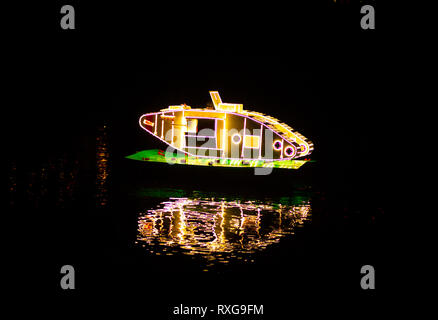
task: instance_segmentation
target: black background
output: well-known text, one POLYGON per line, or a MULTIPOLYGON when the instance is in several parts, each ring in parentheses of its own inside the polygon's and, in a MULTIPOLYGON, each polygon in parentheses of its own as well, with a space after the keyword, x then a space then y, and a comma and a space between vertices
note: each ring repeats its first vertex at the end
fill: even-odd
MULTIPOLYGON (((376 30, 361 30, 360 25, 360 3, 353 1, 298 3, 207 3, 200 4, 176 3, 113 3, 70 2, 76 9, 76 30, 62 30, 59 24, 61 3, 15 7, 9 11, 14 17, 8 27, 5 63, 7 82, 4 98, 4 126, 8 159, 18 161, 23 168, 29 168, 49 157, 67 153, 79 158, 84 168, 93 168, 95 126, 105 123, 113 127, 113 153, 127 155, 143 147, 144 139, 136 123, 139 115, 172 104, 186 103, 197 108, 209 101, 208 90, 219 90, 224 102, 243 103, 245 107, 272 115, 296 128, 315 143, 313 158, 319 162, 314 175, 320 188, 334 194, 347 194, 350 201, 375 208, 388 207, 390 154, 395 108, 391 102, 391 83, 397 55, 392 44, 396 35, 387 22, 385 9, 374 4, 377 14, 376 30)), ((58 228, 57 220, 34 218, 31 207, 21 214, 34 227, 13 238, 18 244, 30 245, 25 258, 18 249, 9 265, 17 297, 43 297, 42 309, 50 301, 69 310, 89 305, 99 312, 121 307, 125 297, 132 303, 124 311, 141 311, 144 317, 161 318, 168 314, 166 291, 150 292, 122 285, 121 277, 129 277, 129 268, 117 272, 96 262, 91 268, 96 275, 86 274, 81 287, 92 287, 94 291, 63 292, 57 288, 59 267, 67 257, 62 241, 44 251, 45 239, 53 228, 58 228), (113 279, 119 289, 108 292, 96 289, 107 279, 113 279), (24 279, 13 272, 38 274, 36 282, 24 279)), ((239 284, 240 274, 214 280, 197 275, 177 280, 186 285, 181 300, 174 299, 175 304, 184 303, 262 303, 269 305, 273 319, 287 311, 296 310, 313 313, 312 307, 331 306, 333 312, 354 307, 368 309, 388 293, 389 283, 372 293, 348 285, 352 278, 359 282, 358 270, 344 272, 347 268, 337 272, 328 254, 323 265, 303 265, 314 278, 309 283, 299 277, 294 286, 287 281, 283 271, 280 279, 275 278, 275 270, 269 270, 260 287, 239 284), (196 289, 209 281, 217 281, 215 293, 196 289), (271 298, 271 291, 285 291, 281 298, 271 298), (331 281, 323 280, 332 273, 331 281), (286 281, 285 287, 277 284, 286 281)), ((389 277, 388 259, 378 260, 386 254, 380 237, 373 242, 367 256, 380 264, 381 271, 389 277)), ((335 259, 354 249, 354 245, 335 255, 335 259)), ((360 243, 365 248, 368 239, 360 243)), ((364 262, 354 261, 356 267, 364 262)))
MULTIPOLYGON (((287 119, 318 144, 313 158, 325 157, 326 172, 350 183, 364 180, 384 179, 391 146, 390 137, 396 109, 391 102, 392 84, 400 53, 393 47, 396 35, 385 20, 385 8, 381 9, 380 29, 367 31, 360 28, 360 3, 323 1, 305 5, 299 4, 289 7, 278 5, 245 5, 230 4, 202 6, 170 3, 145 5, 108 3, 94 5, 78 2, 76 10, 76 29, 67 31, 59 27, 59 5, 29 7, 14 12, 23 14, 22 23, 15 21, 15 27, 6 37, 12 41, 6 48, 7 86, 6 95, 8 120, 3 128, 12 138, 8 147, 27 150, 34 148, 38 154, 67 150, 100 121, 117 119, 119 123, 132 121, 149 106, 153 108, 182 102, 199 107, 209 101, 208 90, 219 89, 225 101, 237 102, 282 119, 287 119), (333 148, 329 141, 338 138, 342 149, 333 148), (378 152, 378 161, 369 161, 378 152)), ((119 130, 129 138, 123 139, 124 144, 137 145, 138 128, 125 127, 119 130)), ((378 186, 386 188, 383 181, 378 186)))

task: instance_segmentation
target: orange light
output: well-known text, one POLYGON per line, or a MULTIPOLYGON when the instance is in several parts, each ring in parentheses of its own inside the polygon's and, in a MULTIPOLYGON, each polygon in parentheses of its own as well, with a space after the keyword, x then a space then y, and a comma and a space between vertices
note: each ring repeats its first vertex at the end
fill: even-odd
POLYGON ((164 119, 172 119, 172 120, 176 117, 172 115, 173 116, 167 115, 161 115, 161 118, 164 119))

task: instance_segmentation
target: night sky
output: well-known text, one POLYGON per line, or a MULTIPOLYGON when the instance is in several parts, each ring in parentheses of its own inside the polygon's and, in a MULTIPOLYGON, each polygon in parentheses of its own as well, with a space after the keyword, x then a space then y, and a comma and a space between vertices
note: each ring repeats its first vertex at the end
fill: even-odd
POLYGON ((385 205, 391 179, 388 172, 393 160, 391 154, 396 107, 391 99, 393 71, 399 68, 393 58, 398 55, 391 42, 392 31, 385 22, 383 8, 375 30, 360 30, 360 1, 325 1, 304 5, 255 3, 243 6, 218 2, 194 6, 184 3, 137 4, 75 1, 70 3, 76 7, 76 30, 62 30, 59 25, 61 3, 10 9, 12 14, 21 16, 21 20, 13 19, 5 48, 7 85, 3 97, 5 149, 8 160, 17 162, 22 170, 30 170, 48 159, 64 155, 79 159, 82 168, 92 170, 94 165, 96 128, 104 124, 111 128, 112 157, 122 158, 139 150, 159 148, 138 126, 138 119, 143 113, 154 112, 173 104, 185 103, 193 107, 203 107, 210 101, 209 90, 219 91, 224 102, 242 103, 245 109, 266 113, 288 124, 314 142, 315 148, 311 158, 316 161, 314 172, 320 186, 329 192, 349 194, 358 201, 372 202, 376 206, 385 205))
POLYGON ((104 121, 110 122, 117 131, 117 140, 123 142, 127 154, 142 147, 141 133, 136 123, 140 114, 157 110, 171 104, 185 103, 195 107, 203 106, 210 100, 208 90, 219 90, 224 101, 244 104, 244 108, 269 114, 296 128, 315 143, 314 159, 320 159, 327 180, 340 179, 344 182, 362 185, 384 179, 386 151, 389 140, 392 107, 385 98, 391 66, 391 49, 386 40, 385 25, 381 23, 381 30, 360 30, 357 2, 334 4, 328 1, 318 6, 267 7, 259 5, 245 7, 219 5, 195 9, 184 4, 147 6, 93 5, 78 2, 76 29, 68 32, 58 27, 57 6, 47 7, 35 27, 12 39, 10 90, 8 131, 17 132, 9 142, 11 148, 42 155, 84 148, 96 125, 104 121))

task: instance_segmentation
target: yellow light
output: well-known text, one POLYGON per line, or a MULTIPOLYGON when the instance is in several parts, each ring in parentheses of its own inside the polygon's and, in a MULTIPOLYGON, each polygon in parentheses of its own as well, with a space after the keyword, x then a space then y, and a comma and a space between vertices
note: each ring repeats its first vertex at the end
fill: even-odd
POLYGON ((209 92, 215 108, 216 110, 218 106, 221 102, 222 103, 220 96, 218 91, 211 91, 209 92))
POLYGON ((173 146, 174 140, 174 121, 172 121, 171 136, 171 143, 173 146))
POLYGON ((172 115, 161 115, 161 118, 164 119, 172 119, 172 120, 176 117, 174 115, 170 116, 172 115))
POLYGON ((243 109, 243 105, 241 104, 222 103, 220 103, 217 108, 219 110, 221 110, 231 112, 241 112, 243 109))
POLYGON ((225 156, 226 150, 226 133, 225 124, 226 120, 223 120, 223 156, 225 156))
POLYGON ((244 146, 245 148, 249 148, 258 149, 260 144, 259 142, 260 138, 259 136, 249 135, 245 135, 244 140, 244 146))
POLYGON ((197 131, 197 126, 198 120, 196 119, 188 119, 187 122, 187 131, 192 133, 196 133, 197 131))
POLYGON ((227 262, 224 255, 230 253, 251 253, 265 249, 269 246, 278 242, 282 237, 292 234, 297 225, 302 224, 309 219, 311 208, 308 202, 302 204, 282 206, 277 203, 256 203, 249 201, 227 201, 223 200, 191 198, 171 198, 159 204, 158 208, 149 210, 138 217, 137 242, 152 253, 168 255, 177 248, 179 253, 202 256, 211 261, 216 258, 218 262, 227 262), (278 211, 278 219, 263 219, 263 216, 270 217, 277 216, 278 211), (263 230, 270 230, 269 233, 259 231, 263 230))
MULTIPOLYGON (((308 155, 314 150, 313 143, 298 132, 293 132, 291 127, 275 118, 258 112, 243 110, 243 104, 223 103, 218 91, 209 91, 215 107, 215 111, 210 108, 198 108, 192 109, 184 104, 171 106, 156 113, 144 114, 141 118, 140 126, 145 130, 180 151, 188 155, 197 157, 199 153, 192 151, 196 149, 221 150, 221 155, 213 156, 210 152, 208 155, 212 157, 215 166, 222 164, 230 165, 229 161, 238 158, 245 160, 243 166, 248 165, 247 160, 262 159, 262 149, 266 150, 264 159, 268 161, 284 160, 292 155, 290 148, 288 157, 285 147, 291 145, 298 145, 294 156, 301 157, 308 155), (203 145, 186 151, 186 135, 192 137, 205 139, 206 137, 214 138, 216 145, 214 149, 203 145), (198 136, 198 123, 199 119, 212 119, 215 123, 214 127, 215 135, 198 136), (264 139, 264 132, 275 132, 279 139, 269 143, 264 139), (237 144, 240 150, 237 156, 231 155, 229 148, 237 144), (172 131, 171 139, 164 140, 164 130, 172 131), (252 130, 259 131, 253 128, 256 123, 260 126, 260 131, 255 135, 250 135, 252 130), (241 123, 237 119, 243 120, 243 134, 236 134, 234 129, 242 131, 241 123), (158 127, 158 115, 161 120, 161 138, 158 127), (227 114, 231 116, 230 123, 226 124, 227 114), (144 118, 147 116, 155 116, 154 120, 144 118), (218 120, 223 120, 223 126, 218 125, 218 120), (250 152, 244 148, 257 149, 250 152), (250 130, 246 130, 247 121, 250 130), (270 153, 272 149, 279 152, 270 153), (173 131, 180 129, 180 133, 173 131), (222 128, 222 138, 220 133, 222 128), (268 155, 273 159, 268 159, 268 155)), ((290 167, 291 163, 275 163, 275 167, 290 167)), ((257 164, 250 162, 251 166, 262 166, 263 163, 257 164)), ((210 158, 200 153, 198 157, 210 158)), ((291 165, 295 167, 299 163, 291 165)))
POLYGON ((187 110, 192 108, 191 107, 184 104, 182 105, 172 105, 167 108, 170 110, 176 110, 183 109, 187 110))

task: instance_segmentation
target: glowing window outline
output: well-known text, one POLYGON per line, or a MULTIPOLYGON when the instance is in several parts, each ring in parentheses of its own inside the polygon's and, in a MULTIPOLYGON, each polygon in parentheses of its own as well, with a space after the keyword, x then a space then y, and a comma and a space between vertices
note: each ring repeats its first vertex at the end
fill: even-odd
POLYGON ((286 147, 284 151, 284 152, 287 157, 291 157, 292 158, 296 155, 297 151, 297 149, 293 146, 290 145, 286 147), (287 150, 288 150, 291 149, 293 150, 293 153, 289 155, 287 154, 287 150))
POLYGON ((278 139, 274 141, 272 145, 273 149, 277 151, 280 151, 282 149, 283 145, 283 141, 282 140, 278 140, 278 139), (275 145, 278 141, 280 143, 280 147, 276 148, 275 145))
POLYGON ((234 144, 240 144, 242 140, 242 138, 240 134, 238 133, 234 133, 236 134, 233 134, 231 139, 234 144), (238 142, 234 141, 234 137, 237 136, 239 137, 239 141, 238 142))

